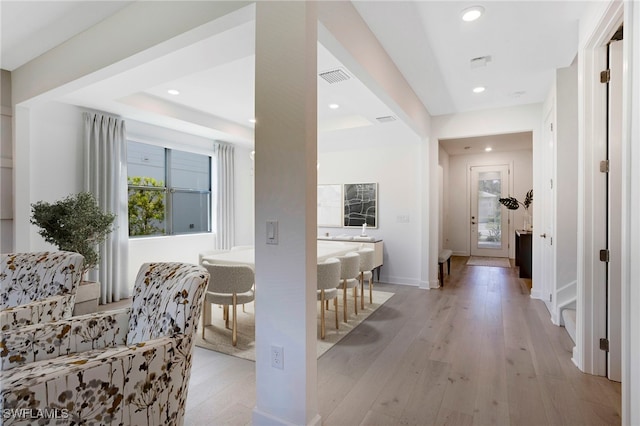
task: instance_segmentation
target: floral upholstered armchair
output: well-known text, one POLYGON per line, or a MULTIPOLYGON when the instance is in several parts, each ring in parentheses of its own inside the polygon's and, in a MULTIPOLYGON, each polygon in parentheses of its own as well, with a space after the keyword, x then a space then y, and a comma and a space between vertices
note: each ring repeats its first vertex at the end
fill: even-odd
POLYGON ((199 266, 179 263, 152 263, 142 265, 137 276, 131 308, 85 315, 49 323, 29 326, 3 332, 0 341, 0 384, 0 411, 4 418, 4 425, 47 424, 43 417, 56 418, 62 424, 105 425, 182 425, 188 386, 195 333, 209 276, 205 269, 199 266))
POLYGON ((70 317, 73 311, 76 291, 81 281, 84 261, 83 256, 75 252, 59 251, 52 252, 35 252, 2 254, 0 261, 0 330, 6 330, 33 324, 57 320, 70 317))

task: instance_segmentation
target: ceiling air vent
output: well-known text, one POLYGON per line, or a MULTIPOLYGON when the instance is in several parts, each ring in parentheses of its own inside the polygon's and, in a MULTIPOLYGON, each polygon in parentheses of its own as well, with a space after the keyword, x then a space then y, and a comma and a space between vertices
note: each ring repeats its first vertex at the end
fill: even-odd
POLYGON ((396 118, 393 116, 383 116, 381 117, 377 117, 376 120, 380 123, 387 123, 391 122, 396 121, 396 118))
POLYGON ((492 61, 492 57, 489 55, 485 56, 484 56, 473 58, 470 60, 470 64, 472 69, 475 68, 485 67, 488 63, 492 61))
POLYGON ((343 69, 338 68, 336 69, 330 70, 323 72, 319 73, 320 78, 321 77, 330 84, 338 83, 347 80, 351 78, 343 69))

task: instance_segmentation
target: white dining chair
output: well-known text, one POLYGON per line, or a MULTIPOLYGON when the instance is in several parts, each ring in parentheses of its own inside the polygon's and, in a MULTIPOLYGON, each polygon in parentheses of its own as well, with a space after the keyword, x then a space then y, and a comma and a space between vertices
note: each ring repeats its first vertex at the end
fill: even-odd
POLYGON ((359 267, 360 271, 359 277, 361 294, 361 308, 364 309, 364 283, 366 279, 368 281, 369 287, 370 304, 372 304, 373 276, 374 262, 375 262, 374 257, 375 250, 371 248, 363 248, 357 251, 360 257, 360 263, 359 267))
MULTIPOLYGON (((225 322, 225 327, 229 329, 229 306, 232 306, 232 343, 235 347, 237 343, 237 305, 251 302, 256 297, 253 288, 255 277, 253 269, 245 265, 232 265, 212 264, 204 260, 202 265, 206 268, 210 276, 208 288, 205 294, 204 311, 204 318, 210 317, 210 312, 211 304, 223 305, 223 315, 225 322), (209 310, 208 317, 206 311, 209 310)), ((202 334, 202 338, 205 339, 205 324, 203 324, 202 334)))
POLYGON ((344 322, 348 322, 347 293, 347 289, 351 288, 354 289, 354 310, 356 315, 358 314, 358 310, 357 295, 358 297, 357 286, 359 281, 358 277, 360 273, 360 263, 359 254, 356 252, 351 252, 341 256, 336 257, 341 261, 341 282, 339 287, 343 292, 343 304, 344 322))
POLYGON ((338 293, 337 288, 340 284, 341 279, 340 275, 341 265, 340 260, 335 258, 330 258, 323 262, 317 264, 317 300, 320 301, 321 317, 321 339, 325 339, 326 332, 325 329, 325 301, 334 300, 335 320, 336 329, 339 329, 338 310, 338 293))

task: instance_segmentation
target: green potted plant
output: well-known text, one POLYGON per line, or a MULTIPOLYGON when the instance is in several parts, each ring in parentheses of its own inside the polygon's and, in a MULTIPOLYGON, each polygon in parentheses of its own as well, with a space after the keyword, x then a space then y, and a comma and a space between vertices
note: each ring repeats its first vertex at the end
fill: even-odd
POLYGON ((87 192, 80 192, 53 203, 41 201, 31 205, 32 215, 30 222, 40 228, 39 234, 49 243, 56 245, 61 250, 77 252, 84 256, 84 272, 96 267, 99 261, 97 246, 104 241, 111 231, 115 215, 101 211, 93 195, 87 192))
MULTIPOLYGON (((103 212, 99 207, 93 195, 87 192, 81 192, 52 203, 42 201, 32 204, 32 216, 30 222, 40 228, 39 233, 47 242, 56 245, 60 250, 71 251, 79 253, 84 257, 84 264, 82 274, 84 278, 87 271, 96 267, 99 261, 98 245, 103 242, 112 230, 115 215, 103 212)), ((77 291, 74 312, 74 316, 93 312, 97 309, 99 294, 99 283, 83 281, 77 291)))

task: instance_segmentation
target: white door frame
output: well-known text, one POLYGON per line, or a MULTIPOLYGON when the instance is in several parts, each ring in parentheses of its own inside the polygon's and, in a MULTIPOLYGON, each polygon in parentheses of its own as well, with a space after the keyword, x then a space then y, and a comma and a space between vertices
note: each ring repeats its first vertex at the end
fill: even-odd
POLYGON ((556 312, 554 307, 558 298, 551 295, 556 291, 556 248, 553 244, 556 226, 556 208, 554 183, 556 179, 555 167, 556 159, 556 101, 555 96, 548 109, 544 113, 543 130, 541 135, 544 141, 544 179, 536 198, 539 202, 539 206, 543 207, 542 225, 534 229, 533 241, 540 244, 542 254, 539 258, 541 262, 540 275, 543 280, 534 280, 531 295, 545 302, 550 313, 556 312))
POLYGON ((579 95, 579 184, 578 211, 582 213, 578 218, 578 284, 576 346, 574 353, 574 361, 581 370, 589 374, 606 375, 606 357, 604 352, 599 349, 599 339, 605 336, 606 318, 604 292, 600 291, 599 278, 604 276, 604 265, 598 258, 598 251, 606 246, 602 229, 605 220, 603 210, 598 200, 604 200, 606 189, 598 166, 603 157, 603 145, 606 138, 606 86, 600 83, 599 74, 606 66, 606 45, 622 22, 624 4, 620 2, 610 2, 591 35, 587 39, 579 55, 579 81, 583 82, 579 95))
POLYGON ((623 94, 622 81, 622 65, 623 41, 611 42, 609 49, 609 67, 610 71, 608 124, 609 134, 609 161, 610 167, 608 189, 608 231, 610 258, 608 273, 608 283, 607 312, 608 316, 607 327, 607 337, 609 341, 609 350, 607 358, 607 375, 610 380, 621 381, 621 316, 622 254, 622 153, 621 149, 622 137, 622 98, 623 94))
POLYGON ((624 19, 623 86, 629 89, 623 91, 623 125, 622 148, 623 158, 622 175, 622 256, 623 260, 622 279, 622 424, 640 424, 640 404, 636 404, 640 396, 640 370, 637 362, 632 362, 632 353, 636 358, 640 350, 640 336, 637 332, 631 333, 631 324, 640 324, 640 310, 636 308, 640 300, 640 288, 637 284, 637 278, 640 274, 640 236, 640 224, 636 217, 640 209, 640 171, 640 148, 637 143, 640 139, 640 124, 637 119, 640 114, 640 54, 640 3, 628 0, 624 5, 624 19))

